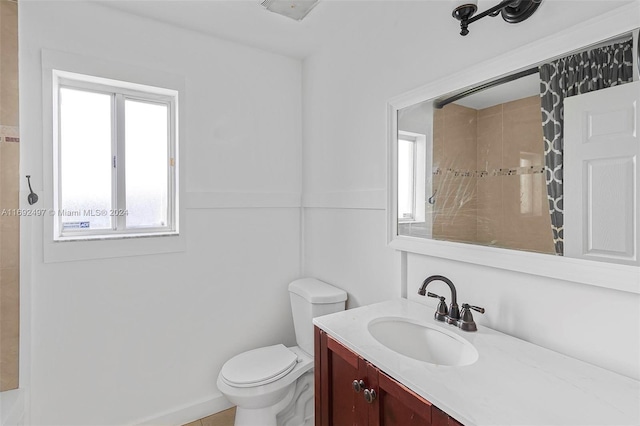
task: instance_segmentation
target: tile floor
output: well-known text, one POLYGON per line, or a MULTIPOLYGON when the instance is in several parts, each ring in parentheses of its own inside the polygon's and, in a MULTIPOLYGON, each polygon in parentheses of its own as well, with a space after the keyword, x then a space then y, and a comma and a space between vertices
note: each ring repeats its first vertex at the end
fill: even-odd
POLYGON ((218 413, 193 422, 189 423, 183 426, 233 426, 235 418, 235 407, 234 407, 218 413))

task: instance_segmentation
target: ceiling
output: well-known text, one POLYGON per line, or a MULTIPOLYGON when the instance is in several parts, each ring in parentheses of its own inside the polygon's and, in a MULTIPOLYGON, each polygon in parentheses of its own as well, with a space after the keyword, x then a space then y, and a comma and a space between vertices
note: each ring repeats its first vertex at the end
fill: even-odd
POLYGON ((350 28, 360 12, 364 4, 371 1, 355 1, 323 0, 300 22, 268 11, 260 5, 261 0, 162 0, 158 1, 138 0, 106 0, 98 2, 108 7, 224 39, 230 40, 276 53, 297 58, 304 58, 320 46, 326 39, 342 29, 350 28))
MULTIPOLYGON (((92 0, 107 7, 180 27, 219 38, 237 42, 287 56, 301 59, 310 55, 324 45, 343 44, 352 39, 366 40, 369 34, 378 37, 382 31, 407 31, 402 26, 407 22, 414 26, 413 33, 426 40, 449 44, 459 43, 458 24, 451 16, 451 0, 323 0, 300 22, 268 11, 260 5, 261 0, 92 0)), ((530 24, 531 20, 518 25, 533 27, 538 36, 544 35, 545 29, 573 25, 635 0, 594 0, 578 2, 574 0, 545 0, 534 17, 538 23, 530 24)), ((503 39, 504 22, 498 18, 486 18, 470 27, 471 34, 463 39, 470 45, 471 40, 489 40, 492 33, 491 45, 485 45, 487 53, 497 48, 496 37, 507 45, 513 41, 503 39)), ((479 10, 484 10, 496 4, 499 0, 479 0, 479 10)))

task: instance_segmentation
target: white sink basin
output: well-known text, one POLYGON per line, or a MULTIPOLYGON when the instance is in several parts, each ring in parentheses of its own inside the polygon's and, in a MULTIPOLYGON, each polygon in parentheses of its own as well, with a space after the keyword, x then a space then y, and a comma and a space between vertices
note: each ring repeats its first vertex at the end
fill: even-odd
POLYGON ((463 366, 472 364, 477 361, 479 355, 474 346, 464 339, 453 333, 429 324, 416 322, 407 318, 397 317, 384 317, 372 320, 368 325, 368 330, 377 341, 388 348, 398 353, 417 360, 441 366, 463 366))

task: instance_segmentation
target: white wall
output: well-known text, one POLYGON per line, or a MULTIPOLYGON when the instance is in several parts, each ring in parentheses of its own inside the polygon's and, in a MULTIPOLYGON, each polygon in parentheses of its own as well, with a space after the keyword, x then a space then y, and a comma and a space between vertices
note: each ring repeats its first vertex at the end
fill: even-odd
POLYGON ((44 176, 42 142, 41 48, 52 49, 112 61, 183 76, 186 83, 186 141, 186 192, 181 199, 187 204, 186 250, 181 253, 43 264, 43 221, 34 219, 23 222, 22 247, 24 289, 32 295, 23 299, 24 311, 33 314, 23 322, 23 337, 30 341, 22 360, 31 358, 30 383, 22 383, 30 393, 31 423, 37 425, 131 424, 155 419, 155 424, 187 422, 227 407, 214 384, 221 365, 234 354, 247 349, 274 343, 294 344, 294 337, 286 285, 300 274, 301 62, 122 13, 99 5, 76 2, 27 2, 20 2, 20 73, 23 174, 32 174, 35 191, 41 194, 51 176, 44 176))
MULTIPOLYGON (((432 303, 414 295, 422 280, 433 273, 448 276, 456 283, 460 300, 488 308, 486 315, 475 314, 480 322, 520 338, 635 378, 640 379, 640 296, 567 282, 418 255, 408 255, 405 260, 386 245, 386 103, 391 98, 514 49, 526 49, 526 44, 606 12, 613 6, 622 6, 621 2, 599 1, 581 2, 580 9, 575 8, 575 2, 545 1, 531 19, 518 25, 509 25, 498 19, 487 18, 471 25, 469 37, 460 37, 447 2, 405 2, 396 6, 383 2, 367 5, 367 18, 353 24, 359 29, 350 39, 324 45, 323 49, 305 60, 303 66, 303 183, 305 220, 304 271, 347 289, 352 307, 408 293, 410 299, 432 303), (440 29, 438 40, 433 39, 434 28, 440 29), (406 277, 407 289, 401 284, 406 277)), ((434 291, 449 294, 440 284, 434 283, 434 291)))

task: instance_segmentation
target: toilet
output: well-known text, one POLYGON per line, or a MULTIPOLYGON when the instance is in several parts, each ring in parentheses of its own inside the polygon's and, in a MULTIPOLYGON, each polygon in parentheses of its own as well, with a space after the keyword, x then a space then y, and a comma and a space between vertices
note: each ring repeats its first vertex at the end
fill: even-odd
POLYGON ((312 318, 344 310, 347 295, 345 291, 313 278, 303 278, 292 282, 289 286, 290 299, 297 346, 289 347, 279 344, 251 350, 235 356, 224 364, 218 376, 217 387, 236 408, 235 426, 292 426, 313 425, 313 391, 314 339, 312 318))

